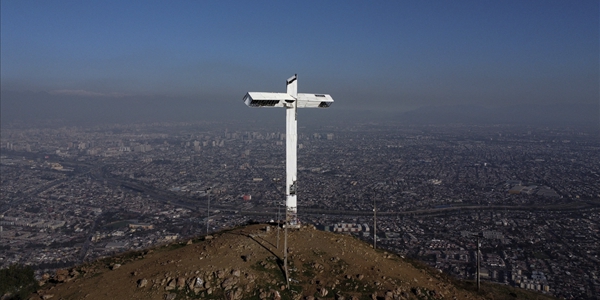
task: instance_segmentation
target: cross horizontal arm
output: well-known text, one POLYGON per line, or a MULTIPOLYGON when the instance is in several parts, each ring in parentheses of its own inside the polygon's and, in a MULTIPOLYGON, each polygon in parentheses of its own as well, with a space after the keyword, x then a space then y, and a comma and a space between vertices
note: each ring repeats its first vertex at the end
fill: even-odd
POLYGON ((284 93, 256 92, 248 92, 243 98, 245 105, 252 107, 286 107, 286 103, 291 103, 297 100, 297 108, 328 108, 334 101, 329 94, 316 94, 298 93, 298 99, 296 99, 291 95, 284 93))

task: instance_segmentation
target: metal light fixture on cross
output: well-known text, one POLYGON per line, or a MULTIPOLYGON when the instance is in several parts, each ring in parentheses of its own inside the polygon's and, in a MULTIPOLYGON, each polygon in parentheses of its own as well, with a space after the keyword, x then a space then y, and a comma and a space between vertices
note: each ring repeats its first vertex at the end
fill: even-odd
POLYGON ((297 92, 297 75, 295 75, 286 80, 287 93, 259 92, 248 92, 243 99, 246 105, 250 107, 284 107, 286 110, 286 228, 296 228, 300 226, 297 216, 297 187, 296 183, 297 179, 297 108, 328 108, 334 101, 330 95, 326 94, 309 94, 297 92))

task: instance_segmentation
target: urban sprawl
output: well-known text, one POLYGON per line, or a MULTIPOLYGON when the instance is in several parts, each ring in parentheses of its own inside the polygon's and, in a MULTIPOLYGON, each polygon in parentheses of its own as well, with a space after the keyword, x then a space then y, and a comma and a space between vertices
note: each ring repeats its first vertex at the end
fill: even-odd
MULTIPOLYGON (((600 291, 600 139, 596 128, 452 125, 440 126, 416 126, 382 123, 378 124, 348 124, 299 129, 298 152, 298 215, 301 222, 313 224, 321 229, 354 235, 371 243, 376 233, 377 247, 389 249, 403 256, 418 259, 454 276, 471 280, 475 278, 477 239, 481 242, 481 279, 567 298, 596 298, 600 291), (377 225, 374 229, 374 207, 377 214, 377 225)), ((285 148, 284 128, 261 128, 260 124, 198 123, 163 123, 51 128, 5 126, 1 129, 0 218, 0 268, 16 263, 30 265, 36 269, 37 275, 110 255, 188 239, 251 222, 275 222, 284 216, 285 148)))

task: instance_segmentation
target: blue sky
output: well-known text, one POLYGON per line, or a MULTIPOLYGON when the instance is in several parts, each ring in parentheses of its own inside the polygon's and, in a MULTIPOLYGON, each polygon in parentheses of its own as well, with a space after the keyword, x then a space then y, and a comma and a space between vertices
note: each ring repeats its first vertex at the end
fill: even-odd
MULTIPOLYGON (((597 104, 599 88, 599 1, 229 1, 28 1, 2 0, 1 5, 1 85, 3 92, 44 94, 102 101, 109 98, 169 97, 201 101, 239 101, 246 91, 285 91, 284 80, 295 73, 299 74, 299 92, 331 93, 340 109, 404 110, 429 105, 479 105, 487 107, 521 104, 543 105, 560 103, 597 104)), ((3 95, 4 101, 18 101, 3 95)))

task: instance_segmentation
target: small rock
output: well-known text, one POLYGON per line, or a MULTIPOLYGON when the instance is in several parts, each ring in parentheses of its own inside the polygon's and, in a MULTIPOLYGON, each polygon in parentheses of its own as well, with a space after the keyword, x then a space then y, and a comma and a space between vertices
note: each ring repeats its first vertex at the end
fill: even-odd
POLYGON ((121 267, 121 264, 115 264, 112 266, 112 270, 115 270, 121 267))
POLYGON ((230 289, 231 288, 238 283, 238 279, 235 277, 228 277, 222 282, 221 287, 226 290, 230 289))
POLYGON ((232 270, 231 274, 236 277, 240 277, 240 270, 236 269, 235 269, 233 270, 232 270))
POLYGON ((273 291, 273 300, 281 300, 281 296, 279 292, 277 291, 273 291))
POLYGON ((176 287, 180 289, 185 287, 185 278, 183 277, 178 277, 176 283, 176 287))
POLYGON ((234 291, 232 290, 226 293, 225 296, 226 300, 240 300, 243 298, 243 294, 241 288, 240 290, 239 288, 234 291))
POLYGON ((44 300, 50 299, 54 297, 54 295, 52 294, 45 294, 47 295, 43 295, 42 298, 44 300))
POLYGON ((171 293, 167 294, 165 294, 164 297, 165 300, 175 300, 177 296, 177 294, 171 293))
POLYGON ((68 271, 63 269, 58 269, 60 270, 56 270, 56 273, 54 279, 58 282, 64 282, 67 280, 68 276, 68 271))
POLYGON ((328 290, 325 288, 323 287, 318 290, 319 294, 321 297, 325 297, 328 293, 328 290))
POLYGON ((148 282, 148 280, 144 278, 143 278, 139 280, 138 281, 138 288, 143 288, 147 286, 148 282))
POLYGON ((166 291, 173 290, 176 288, 176 279, 170 279, 166 287, 165 288, 166 291))
POLYGON ((391 291, 387 291, 385 294, 385 298, 387 299, 389 299, 387 298, 392 299, 393 296, 393 292, 391 291))
POLYGON ((201 288, 203 286, 204 282, 202 278, 198 277, 195 278, 197 279, 195 279, 193 287, 196 288, 201 288))

